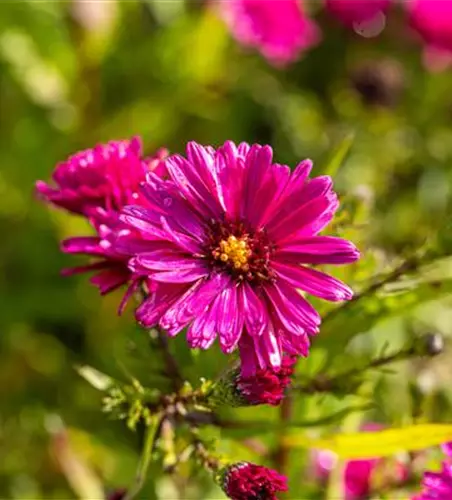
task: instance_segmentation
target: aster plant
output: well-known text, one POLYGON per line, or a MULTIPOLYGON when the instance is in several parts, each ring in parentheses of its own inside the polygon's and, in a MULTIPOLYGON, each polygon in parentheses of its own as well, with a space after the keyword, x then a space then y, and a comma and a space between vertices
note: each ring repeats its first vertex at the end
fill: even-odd
MULTIPOLYGON (((346 414, 365 407, 346 406, 337 414, 323 415, 316 421, 305 420, 291 410, 298 395, 333 394, 338 398, 357 391, 365 381, 363 374, 395 362, 417 356, 434 356, 442 350, 435 335, 420 336, 401 349, 372 358, 366 366, 353 366, 331 372, 308 373, 304 358, 309 358, 311 343, 322 342, 324 322, 328 325, 345 310, 358 307, 371 294, 417 268, 422 261, 417 255, 354 297, 350 287, 318 267, 353 264, 361 256, 355 245, 346 239, 324 233, 332 223, 340 203, 330 175, 311 177, 312 162, 305 159, 293 168, 274 162, 271 146, 228 142, 217 148, 189 142, 184 156, 160 149, 150 156, 144 156, 140 138, 109 142, 75 154, 56 167, 51 184, 39 180, 36 186, 38 196, 49 204, 85 219, 92 234, 72 236, 61 243, 63 252, 89 258, 82 265, 62 271, 65 275, 92 272, 91 281, 103 295, 122 287, 119 311, 130 301, 152 359, 148 369, 163 368, 154 374, 169 381, 166 385, 146 383, 127 373, 127 381, 106 375, 86 366, 78 367, 79 373, 103 393, 103 410, 112 418, 124 421, 131 431, 143 433, 141 457, 135 481, 114 489, 105 487, 105 497, 126 500, 140 497, 152 459, 159 460, 165 473, 174 474, 187 461, 207 471, 216 485, 232 500, 273 500, 288 489, 287 456, 293 443, 286 431, 338 422, 346 414), (261 441, 247 442, 252 450, 258 448, 261 464, 232 456, 220 437, 213 438, 205 429, 236 430, 254 435, 270 433, 277 438, 276 448, 269 452, 261 441), (184 338, 184 354, 195 350, 201 360, 218 342, 225 363, 212 378, 207 378, 200 363, 195 382, 189 380, 173 346, 177 334, 184 338), (248 407, 265 410, 265 418, 252 421, 241 420, 234 412, 248 407), (327 302, 341 303, 322 316, 319 312, 327 302), (279 406, 280 418, 276 419, 270 408, 279 406)), ((350 481, 361 488, 353 498, 370 491, 370 475, 380 460, 349 461, 350 481)), ((339 339, 357 332, 339 332, 339 339)))

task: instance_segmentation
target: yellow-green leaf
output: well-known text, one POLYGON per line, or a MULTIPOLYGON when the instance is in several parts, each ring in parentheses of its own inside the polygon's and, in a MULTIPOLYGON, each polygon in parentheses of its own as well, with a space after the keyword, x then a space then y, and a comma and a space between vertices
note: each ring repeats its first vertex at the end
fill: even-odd
POLYGON ((333 154, 324 170, 325 175, 331 175, 333 178, 343 163, 346 157, 350 150, 354 140, 354 134, 350 132, 343 140, 337 149, 333 154))
POLYGON ((371 432, 340 434, 327 438, 315 439, 302 435, 291 435, 287 437, 287 445, 294 447, 305 447, 331 450, 337 454, 340 459, 361 459, 391 456, 399 452, 420 450, 447 442, 452 440, 452 425, 446 424, 421 424, 395 429, 390 429, 377 432, 371 432))

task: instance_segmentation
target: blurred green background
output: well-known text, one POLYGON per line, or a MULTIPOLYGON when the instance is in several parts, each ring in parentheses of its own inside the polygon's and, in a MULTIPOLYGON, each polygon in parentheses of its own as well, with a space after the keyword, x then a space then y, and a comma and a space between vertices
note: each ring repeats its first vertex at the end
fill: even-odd
MULTIPOLYGON (((73 365, 83 362, 124 380, 130 374, 146 383, 160 363, 147 349, 130 309, 121 319, 115 315, 119 294, 101 299, 85 277, 61 278, 59 270, 76 262, 58 251, 61 238, 88 232, 84 222, 41 205, 34 197, 34 180, 49 178, 55 164, 77 150, 105 140, 141 135, 147 154, 162 146, 181 153, 188 139, 217 146, 228 139, 272 144, 277 162, 293 165, 308 156, 315 161, 314 174, 333 173, 344 205, 333 231, 354 241, 364 253, 360 264, 332 272, 362 291, 374 277, 425 248, 427 266, 392 288, 359 303, 328 321, 312 357, 298 366, 301 375, 355 363, 379 352, 386 341, 395 350, 419 332, 436 331, 449 335, 452 268, 447 258, 452 249, 450 218, 452 167, 452 72, 430 73, 422 66, 421 47, 409 34, 401 8, 390 13, 385 31, 376 39, 366 39, 338 25, 314 5, 314 13, 323 31, 323 42, 286 70, 275 70, 255 52, 243 49, 232 39, 212 9, 194 0, 97 2, 42 2, 36 1, 0 2, 0 307, 0 498, 17 499, 69 499, 78 496, 70 464, 73 458, 86 464, 85 481, 93 473, 108 488, 127 486, 133 477, 141 439, 100 412, 100 394, 77 375, 73 365), (351 135, 354 140, 342 166, 336 172, 329 160, 351 135)), ((450 359, 448 355, 395 367, 396 374, 371 378, 370 387, 379 409, 362 418, 379 420, 388 425, 402 425, 421 419, 447 421, 450 417, 450 359)), ((155 465, 146 492, 146 498, 221 498, 207 477, 190 469, 179 480, 163 475, 155 465)), ((207 353, 189 353, 181 336, 171 344, 192 381, 215 374, 227 361, 215 348, 207 353)), ((296 403, 298 419, 319 418, 350 404, 348 398, 306 396, 296 403)), ((305 488, 304 455, 299 453, 290 466, 291 498, 322 498, 311 484, 305 488)), ((220 446, 236 458, 264 460, 225 435, 220 446)), ((252 409, 252 418, 276 419, 278 409, 252 409)), ((333 306, 317 303, 324 313, 333 306)), ((235 414, 248 419, 249 409, 235 414)), ((272 435, 261 438, 271 447, 272 435)))

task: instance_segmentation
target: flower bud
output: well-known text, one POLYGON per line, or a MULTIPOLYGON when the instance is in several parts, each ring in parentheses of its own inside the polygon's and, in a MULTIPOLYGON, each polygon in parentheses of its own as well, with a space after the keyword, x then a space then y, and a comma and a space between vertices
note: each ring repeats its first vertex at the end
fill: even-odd
POLYGON ((212 392, 208 396, 210 403, 218 405, 228 405, 236 407, 265 404, 275 406, 279 405, 284 397, 286 387, 290 384, 296 360, 295 356, 285 356, 279 369, 266 368, 258 370, 255 375, 244 377, 240 372, 240 368, 235 368, 225 374, 213 388, 212 392))
POLYGON ((217 476, 217 480, 222 489, 231 500, 248 500, 250 499, 277 500, 276 493, 280 491, 287 491, 287 478, 274 470, 248 462, 238 462, 240 463, 231 464, 222 469, 217 476))

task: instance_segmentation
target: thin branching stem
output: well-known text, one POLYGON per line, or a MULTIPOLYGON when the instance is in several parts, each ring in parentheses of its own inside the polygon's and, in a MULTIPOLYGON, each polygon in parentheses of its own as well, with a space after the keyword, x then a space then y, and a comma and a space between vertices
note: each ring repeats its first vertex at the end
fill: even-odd
POLYGON ((137 497, 144 485, 149 467, 156 437, 157 431, 160 427, 161 415, 157 414, 152 416, 152 418, 146 429, 145 438, 143 448, 134 483, 125 495, 124 500, 132 500, 137 497))
POLYGON ((182 376, 178 365, 176 360, 172 354, 170 350, 167 335, 160 328, 156 328, 158 335, 158 342, 164 357, 166 374, 170 379, 173 385, 173 389, 177 392, 183 387, 184 380, 182 376))
POLYGON ((406 260, 393 270, 377 279, 366 288, 353 296, 351 300, 336 308, 331 310, 323 317, 322 322, 324 324, 333 318, 339 313, 349 308, 356 303, 369 296, 370 296, 382 288, 386 285, 395 281, 408 272, 413 271, 418 267, 422 260, 417 256, 412 256, 406 260))
POLYGON ((282 402, 280 407, 279 422, 279 434, 277 447, 275 452, 274 459, 276 467, 281 474, 286 474, 289 460, 290 449, 287 445, 286 435, 285 437, 286 428, 289 424, 292 416, 292 407, 293 405, 292 396, 289 392, 282 402))
POLYGON ((357 375, 371 369, 377 369, 397 361, 401 361, 415 356, 419 354, 415 346, 411 346, 407 348, 372 360, 363 366, 358 366, 330 377, 326 376, 319 376, 307 382, 300 384, 293 384, 291 390, 309 394, 327 392, 331 392, 340 386, 342 381, 350 381, 357 375))

